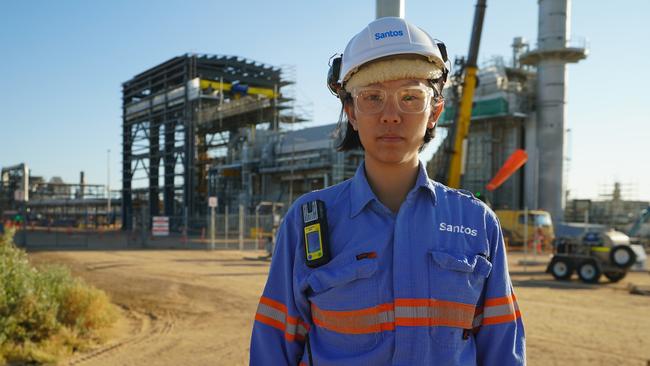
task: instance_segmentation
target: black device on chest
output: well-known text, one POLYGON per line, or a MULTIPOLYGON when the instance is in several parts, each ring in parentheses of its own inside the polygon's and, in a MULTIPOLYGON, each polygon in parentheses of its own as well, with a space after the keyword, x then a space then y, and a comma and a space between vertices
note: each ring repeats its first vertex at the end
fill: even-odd
POLYGON ((329 238, 326 211, 324 202, 319 200, 315 200, 302 205, 303 224, 303 228, 306 258, 306 263, 308 267, 315 268, 324 265, 330 261, 329 238))

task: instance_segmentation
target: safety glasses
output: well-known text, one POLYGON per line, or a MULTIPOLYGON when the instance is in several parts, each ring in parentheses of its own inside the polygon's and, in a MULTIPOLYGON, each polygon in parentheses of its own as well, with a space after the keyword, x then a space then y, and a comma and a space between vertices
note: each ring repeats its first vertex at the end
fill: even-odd
POLYGON ((390 95, 395 97, 397 108, 401 113, 422 113, 428 108, 434 96, 433 88, 422 85, 413 85, 411 86, 404 86, 397 89, 393 92, 389 94, 387 90, 375 87, 365 87, 355 88, 352 93, 356 112, 372 114, 382 112, 390 95))

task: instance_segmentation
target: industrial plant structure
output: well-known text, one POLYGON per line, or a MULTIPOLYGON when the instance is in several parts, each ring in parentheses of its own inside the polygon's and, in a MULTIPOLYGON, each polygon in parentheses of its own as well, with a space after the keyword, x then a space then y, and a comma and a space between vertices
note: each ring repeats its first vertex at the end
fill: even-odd
POLYGON ((13 166, 3 167, 0 172, 0 222, 7 220, 22 222, 28 221, 31 225, 53 227, 94 227, 115 225, 119 214, 121 202, 114 191, 110 196, 106 190, 106 185, 98 184, 87 184, 84 172, 80 172, 79 183, 66 183, 59 177, 53 177, 46 181, 43 177, 31 175, 31 171, 27 164, 22 163, 13 166))
MULTIPOLYGON (((296 112, 290 89, 294 81, 286 68, 274 67, 240 57, 196 54, 185 54, 168 60, 137 75, 122 84, 122 195, 119 210, 123 230, 133 230, 135 221, 156 216, 168 216, 171 232, 186 229, 194 222, 205 223, 210 197, 217 197, 217 213, 234 212, 252 214, 263 202, 276 202, 287 208, 301 193, 338 183, 352 176, 363 156, 363 151, 337 152, 336 123, 296 130, 296 124, 310 119, 305 114, 296 112)), ((584 59, 588 53, 584 44, 571 39, 569 34, 570 0, 539 0, 539 32, 537 46, 533 50, 523 38, 514 39, 512 62, 495 59, 481 66, 466 146, 461 187, 486 194, 496 208, 524 208, 548 210, 557 222, 563 218, 565 144, 566 64, 584 59), (495 192, 485 192, 485 186, 512 152, 519 148, 526 150, 529 157, 527 164, 495 192)), ((1 206, 8 207, 17 198, 11 196, 17 189, 25 195, 50 189, 57 184, 50 182, 47 188, 25 189, 27 173, 18 165, 3 172, 3 187, 0 197, 1 206)), ((43 200, 29 199, 34 210, 58 210, 77 199, 85 212, 91 201, 82 194, 92 188, 81 180, 78 190, 83 196, 59 197, 54 194, 42 195, 43 200)), ((460 83, 451 83, 445 92, 447 107, 439 123, 439 128, 450 127, 454 119, 460 83)), ((427 168, 434 178, 447 151, 439 148, 427 168)), ((97 211, 102 209, 101 197, 97 196, 97 211)))
MULTIPOLYGON (((169 216, 172 230, 187 227, 192 219, 206 216, 208 197, 218 197, 218 212, 235 211, 240 205, 251 214, 261 202, 282 202, 285 208, 302 193, 334 184, 351 177, 362 156, 362 152, 335 152, 334 124, 301 130, 286 128, 306 119, 291 108, 293 101, 284 91, 293 83, 283 70, 238 57, 186 54, 169 60, 137 75, 123 84, 123 123, 122 222, 124 230, 133 228, 133 218, 144 212, 149 216, 169 216)), ((550 211, 556 221, 562 221, 564 193, 564 159, 566 63, 586 58, 587 51, 583 45, 576 46, 569 36, 569 1, 540 0, 539 5, 539 26, 538 47, 532 51, 524 38, 514 38, 512 63, 496 59, 480 69, 465 157, 462 187, 474 191, 485 192, 485 186, 512 152, 520 148, 528 151, 529 159, 524 168, 496 191, 486 194, 496 207, 543 209, 550 211)), ((440 128, 449 127, 454 119, 458 89, 453 85, 446 90, 447 108, 439 124, 440 128)), ((434 178, 445 150, 440 148, 427 167, 434 178)))
POLYGON ((332 135, 333 125, 297 131, 282 130, 280 126, 290 126, 306 119, 292 108, 292 100, 284 91, 293 83, 281 69, 238 57, 186 54, 171 59, 137 75, 123 84, 123 122, 122 223, 125 230, 133 229, 134 217, 165 216, 170 217, 170 229, 176 231, 189 226, 194 220, 205 216, 208 210, 208 197, 217 197, 218 211, 223 213, 227 207, 236 211, 240 205, 249 214, 262 202, 269 201, 289 203, 301 193, 339 182, 352 175, 359 160, 360 153, 334 153, 332 135))
MULTIPOLYGON (((537 48, 531 50, 527 41, 520 37, 514 38, 512 62, 507 63, 497 58, 483 65, 479 72, 479 83, 475 92, 470 131, 465 150, 464 173, 461 186, 466 189, 484 194, 496 207, 518 209, 529 208, 549 211, 556 222, 563 222, 566 179, 565 165, 566 113, 566 64, 585 59, 588 53, 585 40, 571 40, 570 35, 570 0, 539 0, 539 7, 537 48), (494 192, 485 192, 487 184, 515 149, 524 149, 528 155, 528 161, 524 168, 494 192)), ((447 105, 456 106, 459 94, 456 85, 452 84, 446 90, 447 105)), ((434 173, 448 152, 440 149, 429 164, 429 170, 434 173)), ((440 127, 449 127, 455 118, 455 110, 448 107, 440 122, 440 127)))
MULTIPOLYGON (((527 128, 531 124, 530 117, 533 108, 535 75, 533 71, 519 66, 516 61, 518 53, 526 44, 520 37, 514 41, 514 64, 508 65, 502 58, 496 58, 480 66, 478 77, 480 82, 475 91, 470 130, 465 151, 461 188, 485 195, 495 208, 523 208, 524 193, 523 188, 524 177, 523 170, 516 173, 494 192, 487 192, 485 187, 511 153, 526 146, 527 128)), ((445 90, 446 108, 438 124, 438 128, 449 129, 454 122, 456 113, 454 106, 459 97, 455 83, 450 83, 445 90)), ((447 153, 443 148, 444 142, 428 164, 429 175, 435 177, 443 165, 447 153)))

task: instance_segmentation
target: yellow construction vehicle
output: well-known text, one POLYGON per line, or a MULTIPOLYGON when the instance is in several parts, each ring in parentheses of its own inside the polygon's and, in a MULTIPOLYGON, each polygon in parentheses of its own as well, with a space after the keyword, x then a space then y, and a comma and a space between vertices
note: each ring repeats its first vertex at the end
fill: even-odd
POLYGON ((499 219, 503 232, 505 242, 509 248, 516 247, 521 247, 526 243, 530 244, 537 243, 539 249, 544 248, 550 248, 555 238, 551 217, 548 212, 540 210, 494 210, 499 219), (526 218, 526 211, 528 216, 526 218))

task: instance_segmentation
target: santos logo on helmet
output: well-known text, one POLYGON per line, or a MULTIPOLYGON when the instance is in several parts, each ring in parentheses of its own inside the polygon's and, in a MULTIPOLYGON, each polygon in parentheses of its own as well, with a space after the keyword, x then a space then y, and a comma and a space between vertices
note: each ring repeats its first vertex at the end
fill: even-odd
POLYGON ((375 40, 377 40, 389 37, 398 37, 403 36, 403 31, 401 30, 397 31, 389 31, 381 33, 376 33, 374 34, 375 38, 375 40))

